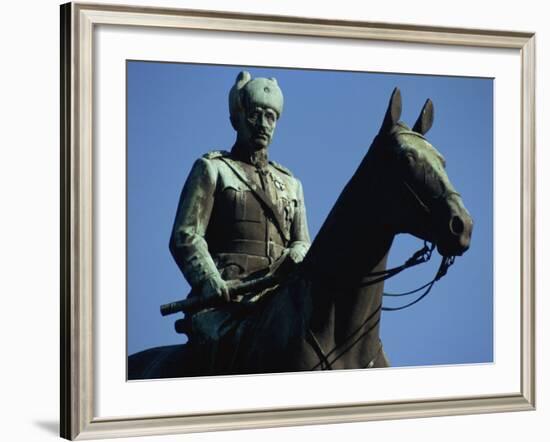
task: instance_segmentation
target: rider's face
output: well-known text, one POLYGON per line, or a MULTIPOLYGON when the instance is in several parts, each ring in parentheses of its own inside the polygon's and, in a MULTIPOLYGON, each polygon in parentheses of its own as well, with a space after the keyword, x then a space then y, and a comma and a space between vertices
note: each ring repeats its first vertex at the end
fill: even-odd
POLYGON ((268 147, 272 140, 277 120, 277 113, 272 109, 268 107, 257 105, 252 103, 240 114, 239 123, 237 130, 239 139, 247 145, 252 150, 259 150, 268 147))

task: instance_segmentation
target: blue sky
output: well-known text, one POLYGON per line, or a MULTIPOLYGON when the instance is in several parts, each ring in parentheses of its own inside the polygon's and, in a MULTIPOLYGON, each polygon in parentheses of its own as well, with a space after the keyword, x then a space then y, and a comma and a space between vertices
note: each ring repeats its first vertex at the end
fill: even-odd
MULTIPOLYGON (((397 312, 383 312, 381 334, 385 349, 393 366, 491 362, 493 358, 493 85, 492 79, 246 67, 237 67, 130 61, 127 65, 127 153, 127 189, 128 306, 127 325, 129 354, 151 347, 184 342, 173 328, 174 317, 162 318, 158 310, 161 304, 179 299, 188 293, 189 287, 169 253, 168 242, 181 189, 194 160, 210 150, 230 149, 236 135, 229 122, 227 95, 238 73, 245 68, 254 76, 276 77, 284 93, 285 105, 270 150, 270 157, 289 168, 303 183, 310 233, 314 237, 342 189, 357 167, 379 128, 393 88, 399 86, 403 99, 402 120, 412 127, 427 97, 434 102, 436 120, 427 138, 446 158, 448 175, 459 192, 475 223, 471 249, 463 256, 458 258, 446 277, 436 284, 430 295, 412 308, 397 312)), ((389 292, 405 291, 431 280, 439 263, 439 254, 430 263, 407 271, 387 282, 385 289, 389 292)), ((391 250, 389 266, 400 264, 422 245, 419 239, 399 234, 391 250)), ((385 306, 399 305, 403 300, 385 299, 385 306)))

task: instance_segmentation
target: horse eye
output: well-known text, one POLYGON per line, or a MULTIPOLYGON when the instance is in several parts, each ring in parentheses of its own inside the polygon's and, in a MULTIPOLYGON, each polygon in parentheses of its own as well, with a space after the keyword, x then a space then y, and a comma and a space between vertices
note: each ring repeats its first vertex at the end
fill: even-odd
POLYGON ((445 191, 443 182, 439 179, 433 171, 430 174, 430 185, 432 193, 432 198, 437 199, 441 198, 444 195, 445 191))
POLYGON ((416 156, 414 154, 410 153, 406 153, 405 155, 405 159, 408 166, 411 167, 415 165, 417 160, 416 156))

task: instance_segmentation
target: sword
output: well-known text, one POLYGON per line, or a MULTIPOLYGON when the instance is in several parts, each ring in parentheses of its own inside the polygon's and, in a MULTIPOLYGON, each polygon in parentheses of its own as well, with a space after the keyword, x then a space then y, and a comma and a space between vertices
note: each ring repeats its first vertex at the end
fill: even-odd
MULTIPOLYGON (((284 269, 284 267, 296 265, 288 258, 288 250, 285 251, 274 263, 266 275, 259 277, 253 277, 247 280, 233 280, 227 281, 229 296, 233 298, 250 293, 258 293, 275 286, 282 281, 283 275, 287 275, 289 269, 284 269)), ((216 296, 206 298, 199 296, 191 296, 192 290, 185 299, 161 305, 160 310, 161 315, 165 316, 181 312, 188 314, 196 312, 205 308, 223 305, 227 303, 223 298, 216 296)), ((234 303, 247 304, 253 303, 254 301, 243 302, 235 300, 234 303)))

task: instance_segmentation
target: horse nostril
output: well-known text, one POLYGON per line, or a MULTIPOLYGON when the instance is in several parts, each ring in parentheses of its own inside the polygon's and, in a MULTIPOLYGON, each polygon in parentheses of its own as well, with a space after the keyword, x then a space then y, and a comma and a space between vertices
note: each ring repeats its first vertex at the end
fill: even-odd
POLYGON ((457 216, 453 216, 451 219, 449 224, 451 232, 452 233, 457 236, 462 234, 464 231, 464 227, 465 229, 464 223, 461 219, 461 218, 457 216))

